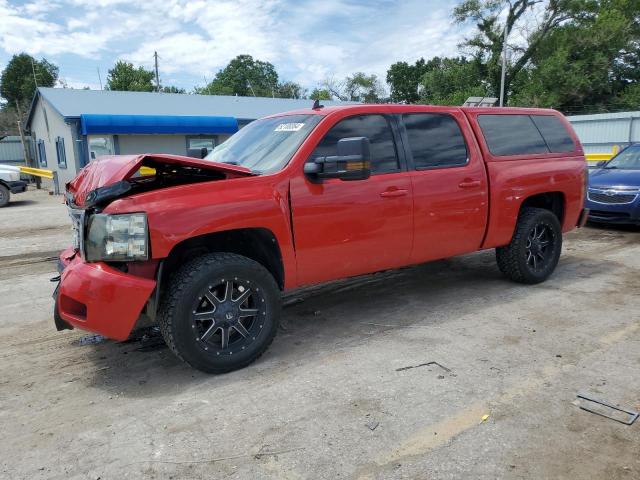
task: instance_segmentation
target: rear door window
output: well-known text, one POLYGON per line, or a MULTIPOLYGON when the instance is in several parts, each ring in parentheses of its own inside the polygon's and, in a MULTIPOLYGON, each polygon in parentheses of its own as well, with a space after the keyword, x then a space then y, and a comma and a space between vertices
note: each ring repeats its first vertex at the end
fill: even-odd
POLYGON ((452 116, 445 114, 418 113, 403 115, 403 122, 406 130, 415 169, 441 168, 466 165, 468 157, 467 148, 464 138, 457 122, 452 116))
POLYGON ((372 173, 386 173, 398 171, 400 168, 394 140, 389 122, 385 116, 373 114, 349 117, 340 121, 327 132, 314 151, 311 158, 322 156, 337 156, 337 141, 343 138, 356 137, 368 137, 370 145, 372 173))
POLYGON ((555 153, 572 152, 575 148, 574 142, 568 133, 565 126, 558 117, 551 115, 531 115, 531 118, 542 135, 548 146, 550 151, 555 153))
POLYGON ((494 115, 488 114, 478 116, 478 121, 489 149, 492 154, 496 156, 525 155, 549 153, 549 149, 537 127, 529 115, 494 115))

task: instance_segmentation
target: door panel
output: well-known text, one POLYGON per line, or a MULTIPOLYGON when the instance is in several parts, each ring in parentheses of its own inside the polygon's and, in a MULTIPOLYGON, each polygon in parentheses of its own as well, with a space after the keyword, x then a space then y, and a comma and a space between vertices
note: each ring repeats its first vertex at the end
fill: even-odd
POLYGON ((327 180, 320 184, 311 183, 302 176, 291 180, 291 194, 295 244, 298 269, 298 280, 300 284, 310 284, 402 266, 408 263, 412 236, 412 208, 411 181, 406 172, 372 176, 364 181, 344 181, 336 179, 327 180))
POLYGON ((387 269, 407 264, 409 258, 412 239, 413 205, 411 180, 404 164, 404 155, 399 156, 397 132, 393 129, 390 117, 380 114, 360 114, 338 119, 316 146, 310 157, 337 155, 337 143, 341 138, 358 137, 368 137, 370 145, 372 176, 366 180, 354 181, 345 181, 338 179, 328 179, 318 183, 312 182, 302 174, 291 181, 291 200, 299 284, 309 284, 387 269))
POLYGON ((480 248, 485 230, 487 218, 487 186, 483 168, 478 168, 477 163, 465 167, 419 171, 413 172, 412 179, 414 194, 414 226, 415 230, 412 262, 417 263, 471 252, 480 248), (473 185, 465 188, 464 183, 473 185))
POLYGON ((458 112, 445 113, 421 113, 402 115, 401 128, 407 149, 410 165, 416 169, 411 171, 414 202, 414 239, 410 262, 417 263, 475 251, 481 246, 487 222, 488 206, 487 194, 488 183, 482 158, 466 118, 458 112))

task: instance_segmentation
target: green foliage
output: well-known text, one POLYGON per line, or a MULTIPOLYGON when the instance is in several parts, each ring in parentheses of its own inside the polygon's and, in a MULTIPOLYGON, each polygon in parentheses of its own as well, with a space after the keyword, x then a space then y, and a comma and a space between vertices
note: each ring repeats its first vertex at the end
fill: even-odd
POLYGON ((122 91, 133 91, 150 92, 155 90, 154 81, 155 76, 153 72, 145 69, 141 66, 135 68, 132 63, 124 61, 117 61, 113 69, 108 70, 108 74, 106 88, 107 90, 122 91))
POLYGON ((383 85, 375 74, 368 75, 362 72, 357 72, 340 81, 329 79, 325 80, 323 88, 330 94, 331 98, 336 98, 343 101, 354 101, 368 103, 379 103, 384 100, 385 94, 385 90, 383 85))
POLYGON ((300 85, 291 81, 279 83, 275 90, 275 96, 281 98, 288 98, 299 99, 306 98, 307 90, 300 85))
POLYGON ((420 100, 419 87, 422 79, 429 69, 429 67, 422 57, 413 66, 405 62, 397 62, 391 65, 387 72, 386 80, 389 85, 391 90, 390 95, 393 102, 415 103, 420 100))
POLYGON ((167 93, 184 94, 187 92, 184 88, 181 88, 173 86, 164 86, 159 90, 163 93, 167 93))
POLYGON ((637 85, 640 78, 638 47, 640 39, 638 23, 640 4, 634 0, 606 0, 597 2, 597 9, 584 4, 580 15, 555 29, 539 45, 536 51, 532 54, 531 61, 514 80, 511 103, 515 105, 549 107, 556 108, 568 113, 579 113, 640 108, 637 85))
POLYGON ((476 60, 470 61, 464 58, 442 58, 436 57, 428 62, 428 70, 421 79, 420 99, 424 103, 440 105, 462 105, 469 96, 486 96, 487 88, 483 81, 480 63, 476 60))
POLYGON ((271 63, 253 59, 251 55, 240 55, 235 58, 223 69, 218 72, 213 80, 207 86, 196 89, 196 93, 204 94, 219 95, 256 96, 268 97, 275 96, 275 92, 278 86, 278 75, 274 67, 271 63))
POLYGON ((24 110, 32 100, 36 89, 36 79, 38 86, 50 87, 54 86, 58 78, 58 67, 44 59, 40 60, 36 60, 26 53, 22 53, 13 56, 0 76, 0 94, 6 101, 10 108, 16 108, 16 103, 20 105, 20 110, 24 110))
POLYGON ((315 88, 311 93, 309 97, 310 99, 317 100, 315 99, 322 100, 331 100, 331 95, 329 91, 327 89, 323 88, 315 88))

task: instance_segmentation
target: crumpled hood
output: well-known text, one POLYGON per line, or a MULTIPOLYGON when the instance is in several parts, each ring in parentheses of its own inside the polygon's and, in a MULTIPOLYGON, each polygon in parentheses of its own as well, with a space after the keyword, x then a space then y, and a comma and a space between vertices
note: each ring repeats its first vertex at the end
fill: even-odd
POLYGON ((217 171, 222 173, 228 178, 234 178, 253 175, 250 169, 245 167, 214 162, 196 158, 165 154, 142 154, 140 155, 126 155, 104 156, 93 160, 80 171, 74 180, 66 184, 67 192, 73 196, 73 202, 78 206, 83 206, 88 193, 98 188, 107 186, 132 177, 143 165, 152 166, 159 164, 168 165, 179 165, 217 171))
POLYGON ((597 170, 591 170, 589 177, 589 186, 593 188, 604 188, 619 187, 623 186, 628 187, 640 187, 640 170, 606 169, 599 169, 597 170))

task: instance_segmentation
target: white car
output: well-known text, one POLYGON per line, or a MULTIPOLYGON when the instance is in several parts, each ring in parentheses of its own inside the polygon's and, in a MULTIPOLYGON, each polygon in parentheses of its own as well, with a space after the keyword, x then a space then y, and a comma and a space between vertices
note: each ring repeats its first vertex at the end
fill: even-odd
POLYGON ((20 193, 26 191, 27 183, 20 180, 20 171, 19 167, 7 165, 0 165, 0 207, 6 206, 9 202, 11 194, 20 193))

